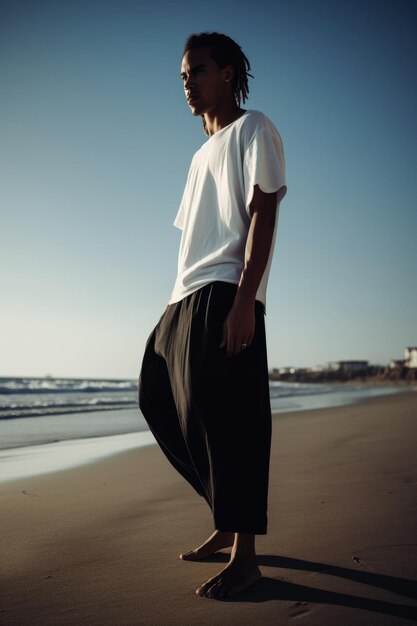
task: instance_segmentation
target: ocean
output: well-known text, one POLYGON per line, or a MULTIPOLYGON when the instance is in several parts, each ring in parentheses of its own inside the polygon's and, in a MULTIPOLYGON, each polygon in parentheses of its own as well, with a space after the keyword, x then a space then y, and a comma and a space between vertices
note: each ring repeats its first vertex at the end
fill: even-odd
MULTIPOLYGON (((65 469, 125 450, 156 443, 137 403, 138 385, 137 380, 13 377, 0 377, 0 481, 65 469)), ((274 413, 279 413, 331 407, 354 403, 362 398, 400 392, 408 388, 393 386, 370 386, 352 385, 292 383, 270 381, 271 407, 274 413)))
POLYGON ((133 380, 109 380, 43 377, 45 378, 0 377, 0 419, 27 417, 41 415, 91 411, 128 408, 136 405, 137 389, 137 382, 133 380))

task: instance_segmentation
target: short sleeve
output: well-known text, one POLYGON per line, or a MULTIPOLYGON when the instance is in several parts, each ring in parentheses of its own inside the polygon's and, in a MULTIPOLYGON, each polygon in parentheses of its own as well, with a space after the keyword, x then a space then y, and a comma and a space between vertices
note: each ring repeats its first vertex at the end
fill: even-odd
POLYGON ((181 202, 181 203, 174 221, 173 225, 179 229, 182 230, 184 229, 184 213, 183 202, 181 202))
POLYGON ((184 228, 185 218, 185 204, 186 193, 187 189, 185 187, 182 198, 177 214, 173 223, 174 226, 181 230, 185 229, 184 228))
POLYGON ((268 193, 272 193, 279 190, 282 186, 286 185, 285 178, 285 160, 282 142, 281 138, 277 131, 261 126, 256 131, 244 153, 243 171, 245 192, 245 209, 250 216, 250 211, 249 207, 252 200, 254 186, 258 185, 263 192, 268 193))

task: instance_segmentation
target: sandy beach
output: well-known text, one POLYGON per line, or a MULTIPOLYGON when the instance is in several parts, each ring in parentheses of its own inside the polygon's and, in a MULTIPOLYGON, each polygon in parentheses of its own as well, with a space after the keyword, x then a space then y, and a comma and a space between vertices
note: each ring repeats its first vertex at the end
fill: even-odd
POLYGON ((417 392, 409 392, 364 400, 354 405, 274 415, 269 500, 269 534, 257 537, 258 562, 264 577, 246 591, 221 601, 196 596, 194 589, 228 563, 228 549, 203 562, 180 561, 179 553, 197 547, 213 530, 209 508, 169 464, 157 446, 135 449, 80 467, 0 484, 1 511, 0 624, 87 625, 103 624, 161 626, 285 624, 298 623, 323 626, 409 624, 417 620, 417 392))

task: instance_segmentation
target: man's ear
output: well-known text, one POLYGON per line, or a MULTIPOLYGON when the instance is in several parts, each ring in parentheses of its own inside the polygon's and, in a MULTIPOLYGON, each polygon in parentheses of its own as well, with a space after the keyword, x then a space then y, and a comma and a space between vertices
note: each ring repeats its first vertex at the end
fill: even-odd
POLYGON ((226 83, 232 82, 232 80, 234 76, 234 67, 231 65, 227 65, 222 69, 223 73, 223 78, 226 83))

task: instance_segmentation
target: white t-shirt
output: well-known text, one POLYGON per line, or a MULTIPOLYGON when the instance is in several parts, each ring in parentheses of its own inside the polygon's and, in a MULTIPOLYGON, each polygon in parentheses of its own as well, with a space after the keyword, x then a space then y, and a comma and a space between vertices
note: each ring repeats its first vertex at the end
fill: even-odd
MULTIPOLYGON (((182 199, 174 224, 182 231, 178 260, 178 272, 173 291, 168 304, 177 302, 204 286, 215 281, 238 284, 244 267, 245 246, 251 219, 249 207, 253 196, 253 189, 256 184, 266 193, 278 191, 285 183, 285 161, 281 137, 273 124, 262 112, 248 109, 241 117, 210 136, 193 157, 182 199)), ((266 305, 266 290, 276 236, 280 202, 278 202, 272 245, 268 261, 255 298, 266 305)))

